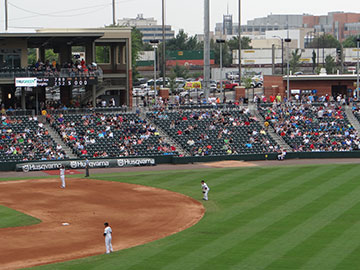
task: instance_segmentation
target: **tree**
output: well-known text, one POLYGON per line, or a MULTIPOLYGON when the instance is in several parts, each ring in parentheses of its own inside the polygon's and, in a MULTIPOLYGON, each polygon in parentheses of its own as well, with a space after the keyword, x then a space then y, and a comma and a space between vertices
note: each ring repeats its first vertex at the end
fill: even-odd
MULTIPOLYGON (((233 51, 229 50, 229 47, 227 43, 223 43, 222 46, 222 60, 223 66, 228 66, 232 64, 232 52, 233 51)), ((220 63, 220 44, 215 42, 212 40, 211 39, 210 45, 210 49, 214 51, 215 63, 219 65, 220 63)))
POLYGON ((53 49, 48 49, 46 50, 45 51, 45 60, 54 61, 54 59, 57 63, 59 61, 59 57, 58 53, 54 53, 53 49))
POLYGON ((335 60, 331 55, 327 55, 325 59, 325 67, 327 74, 333 74, 336 66, 335 60))
POLYGON ((171 74, 174 74, 176 78, 177 77, 180 77, 186 79, 188 77, 189 71, 187 67, 178 65, 177 63, 171 70, 171 74))
MULTIPOLYGON (((234 37, 230 40, 227 42, 229 47, 231 51, 234 50, 238 50, 239 46, 238 40, 239 40, 238 36, 234 37)), ((241 40, 241 48, 244 49, 250 49, 253 47, 249 44, 251 43, 251 39, 248 37, 242 37, 241 40)))
POLYGON ((139 59, 140 53, 144 49, 144 45, 142 39, 143 36, 139 29, 138 31, 134 26, 131 31, 131 41, 132 39, 131 48, 132 70, 133 76, 134 79, 138 77, 137 65, 136 61, 139 59))
POLYGON ((184 30, 180 30, 176 36, 174 37, 176 38, 171 39, 166 42, 166 46, 167 50, 171 50, 175 51, 182 50, 203 50, 202 43, 198 42, 196 34, 195 36, 193 36, 189 37, 187 33, 184 32, 184 30))
POLYGON ((357 47, 357 36, 351 36, 349 37, 345 40, 344 40, 342 44, 344 48, 353 48, 357 47))
POLYGON ((314 38, 312 42, 307 46, 310 48, 338 48, 340 47, 340 43, 335 37, 330 34, 323 34, 325 35, 318 36, 314 38))
POLYGON ((298 48, 296 48, 294 52, 293 50, 291 54, 290 65, 290 70, 294 73, 298 71, 300 64, 300 59, 302 54, 298 48))
POLYGON ((28 51, 28 65, 33 65, 37 62, 36 55, 36 49, 34 48, 29 48, 28 51))

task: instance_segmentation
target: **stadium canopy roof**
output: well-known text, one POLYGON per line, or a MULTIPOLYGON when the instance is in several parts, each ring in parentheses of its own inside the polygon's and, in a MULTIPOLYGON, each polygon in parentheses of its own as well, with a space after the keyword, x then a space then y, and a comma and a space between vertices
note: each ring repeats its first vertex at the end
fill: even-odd
POLYGON ((0 41, 6 39, 16 39, 27 40, 28 48, 38 48, 42 47, 47 48, 53 48, 57 47, 61 44, 64 44, 74 46, 82 46, 86 44, 90 43, 102 37, 105 34, 101 32, 47 32, 43 33, 0 33, 0 41))

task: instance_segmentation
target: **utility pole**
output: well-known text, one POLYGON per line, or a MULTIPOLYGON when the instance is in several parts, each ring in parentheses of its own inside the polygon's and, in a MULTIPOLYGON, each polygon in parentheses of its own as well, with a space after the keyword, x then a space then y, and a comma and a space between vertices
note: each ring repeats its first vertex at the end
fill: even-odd
POLYGON ((223 75, 222 77, 223 71, 223 61, 222 48, 222 44, 226 43, 224 39, 217 39, 216 42, 220 44, 220 88, 222 93, 223 99, 223 103, 225 99, 225 91, 223 87, 223 75))
POLYGON ((113 20, 113 26, 117 25, 116 24, 115 11, 115 0, 112 1, 112 6, 113 20))
POLYGON ((275 75, 275 44, 272 44, 272 75, 275 75))
MULTIPOLYGON (((291 41, 292 40, 288 37, 284 40, 287 44, 287 100, 289 103, 290 99, 290 90, 289 73, 290 68, 289 61, 289 45, 291 41)), ((289 36, 289 34, 287 35, 289 36)))
POLYGON ((241 86, 241 48, 242 50, 241 43, 241 0, 239 0, 238 3, 238 26, 239 42, 239 52, 238 57, 239 55, 239 64, 238 68, 239 74, 239 86, 241 86))
POLYGON ((210 30, 210 18, 209 20, 210 15, 210 11, 209 0, 204 0, 204 91, 206 102, 208 101, 209 93, 210 70, 210 36, 209 32, 210 30))
POLYGON ((8 31, 8 0, 5 0, 5 31, 8 31))
POLYGON ((165 88, 166 84, 166 62, 165 45, 165 0, 162 0, 162 64, 163 82, 163 88, 165 88))

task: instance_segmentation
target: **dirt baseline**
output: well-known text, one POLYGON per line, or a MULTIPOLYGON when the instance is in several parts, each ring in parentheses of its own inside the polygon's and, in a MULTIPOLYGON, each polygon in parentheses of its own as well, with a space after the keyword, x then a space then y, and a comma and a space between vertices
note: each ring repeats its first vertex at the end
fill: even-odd
POLYGON ((103 223, 108 220, 113 230, 113 246, 115 250, 123 249, 146 243, 175 233, 185 229, 197 223, 204 214, 205 210, 201 203, 191 198, 181 194, 155 188, 123 183, 94 180, 67 178, 67 189, 60 189, 60 179, 48 179, 4 182, 0 183, 0 204, 40 219, 42 223, 32 226, 0 229, 0 269, 11 269, 27 267, 79 258, 104 253, 105 249, 103 233, 103 223), (62 223, 69 223, 69 226, 63 226, 62 223))

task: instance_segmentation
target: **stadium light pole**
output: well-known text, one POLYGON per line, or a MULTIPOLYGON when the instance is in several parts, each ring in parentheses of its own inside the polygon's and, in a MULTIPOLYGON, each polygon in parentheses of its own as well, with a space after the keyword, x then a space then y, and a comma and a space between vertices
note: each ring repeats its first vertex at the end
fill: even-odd
POLYGON ((241 0, 239 0, 238 3, 238 26, 239 42, 238 46, 239 54, 239 64, 238 68, 239 76, 239 86, 241 86, 241 47, 242 49, 241 42, 241 0))
POLYGON ((165 88, 166 84, 166 62, 165 45, 166 47, 165 40, 165 0, 162 0, 162 52, 163 50, 162 58, 162 62, 163 68, 162 66, 163 80, 163 88, 165 88))
POLYGON ((290 95, 289 78, 289 68, 290 70, 289 61, 289 44, 291 41, 291 39, 289 38, 287 38, 284 40, 287 44, 287 99, 288 103, 290 99, 290 95))
POLYGON ((357 40, 357 82, 356 89, 357 99, 359 96, 359 70, 360 72, 359 67, 359 58, 360 42, 360 37, 357 37, 356 42, 357 40))
POLYGON ((220 45, 220 87, 223 97, 223 103, 225 99, 225 92, 223 88, 222 73, 223 67, 223 63, 222 48, 222 44, 226 42, 225 41, 224 39, 216 39, 216 43, 219 43, 220 45))
POLYGON ((117 25, 116 24, 115 13, 115 0, 112 1, 112 6, 113 20, 113 26, 117 25))
POLYGON ((208 103, 209 93, 210 70, 210 5, 209 0, 204 0, 204 66, 204 71, 203 69, 204 76, 203 83, 204 81, 204 86, 203 86, 206 103, 207 101, 208 103))
POLYGON ((5 31, 8 31, 8 0, 5 0, 5 31))
POLYGON ((150 40, 150 42, 152 45, 154 49, 154 97, 156 101, 157 92, 156 81, 156 72, 157 68, 156 61, 156 49, 158 45, 159 41, 154 39, 155 40, 150 40))
POLYGON ((283 59, 284 51, 284 39, 279 36, 272 36, 281 40, 281 53, 282 51, 281 59, 281 64, 282 62, 281 69, 281 73, 283 76, 284 72, 284 57, 283 59))

